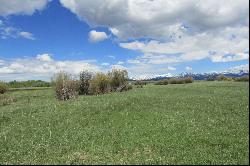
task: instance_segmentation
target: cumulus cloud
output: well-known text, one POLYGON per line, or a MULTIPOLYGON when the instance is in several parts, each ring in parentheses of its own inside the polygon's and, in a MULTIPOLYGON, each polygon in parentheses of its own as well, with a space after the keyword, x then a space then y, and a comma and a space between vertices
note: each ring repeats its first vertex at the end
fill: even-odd
POLYGON ((243 72, 241 71, 248 73, 249 73, 249 64, 243 64, 245 65, 240 65, 232 67, 226 70, 225 72, 236 73, 243 72))
POLYGON ((61 4, 75 14, 82 20, 86 22, 91 26, 95 27, 97 26, 108 27, 113 34, 122 39, 146 37, 157 38, 163 38, 168 37, 173 34, 174 31, 179 31, 179 24, 184 25, 187 27, 191 27, 193 32, 213 30, 221 28, 234 26, 236 25, 248 25, 249 4, 248 0, 206 0, 202 1, 198 0, 171 0, 169 1, 163 0, 152 1, 146 0, 83 0, 85 1, 78 0, 60 0, 61 4))
POLYGON ((107 34, 104 32, 98 32, 94 30, 93 30, 89 32, 89 41, 94 43, 102 41, 108 38, 107 34))
POLYGON ((36 59, 41 61, 48 62, 53 61, 53 60, 50 55, 51 54, 38 54, 36 57, 36 59))
MULTIPOLYGON (((126 69, 134 76, 148 76, 160 74, 166 74, 167 71, 175 71, 165 65, 174 65, 178 63, 208 59, 217 63, 249 60, 249 4, 248 0, 189 0, 159 0, 155 1, 149 0, 78 0, 60 0, 61 4, 72 12, 76 14, 79 19, 87 23, 92 27, 106 27, 119 43, 120 47, 138 52, 139 55, 126 60, 126 69)), ((192 70, 188 67, 187 70, 192 70)))
POLYGON ((38 11, 43 9, 47 6, 45 5, 51 0, 1 0, 0 11, 0 16, 6 16, 16 14, 20 14, 31 15, 36 11, 38 11))
POLYGON ((166 42, 162 42, 155 40, 151 40, 146 42, 140 41, 135 41, 124 43, 120 43, 120 46, 127 49, 139 51, 143 53, 143 55, 129 61, 131 62, 136 61, 146 63, 158 64, 163 63, 172 63, 188 61, 199 60, 206 58, 210 59, 214 62, 223 62, 245 60, 249 59, 249 37, 248 39, 249 33, 248 27, 243 27, 239 28, 227 28, 223 30, 217 32, 217 34, 206 32, 190 36, 191 35, 185 35, 180 39, 176 39, 173 41, 166 42), (236 37, 232 38, 233 33, 236 37))
POLYGON ((52 75, 53 77, 53 74, 62 70, 71 74, 76 75, 83 69, 84 69, 95 72, 100 71, 100 67, 86 60, 72 61, 59 61, 53 60, 50 54, 40 54, 35 57, 36 58, 31 58, 15 59, 11 61, 5 61, 0 67, 0 79, 10 80, 17 77, 22 76, 24 76, 24 78, 33 78, 37 77, 42 78, 49 80, 52 75))

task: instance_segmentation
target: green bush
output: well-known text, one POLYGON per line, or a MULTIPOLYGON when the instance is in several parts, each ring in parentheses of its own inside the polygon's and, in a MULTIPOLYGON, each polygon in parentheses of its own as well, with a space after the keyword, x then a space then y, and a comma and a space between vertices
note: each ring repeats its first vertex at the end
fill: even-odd
POLYGON ((168 82, 170 84, 177 84, 177 79, 175 78, 170 78, 168 82))
POLYGON ((19 81, 13 80, 15 81, 11 81, 6 84, 11 88, 15 88, 30 87, 49 87, 52 85, 48 82, 47 82, 40 80, 33 80, 23 81, 19 81))
POLYGON ((136 85, 142 85, 142 86, 147 84, 147 82, 139 80, 138 80, 133 84, 136 85))
POLYGON ((240 82, 249 82, 249 76, 244 76, 236 78, 233 80, 240 82))
POLYGON ((175 84, 182 84, 191 83, 193 82, 193 78, 191 77, 187 77, 183 78, 173 78, 161 80, 155 83, 155 85, 160 85, 175 84))
POLYGON ((215 78, 211 77, 209 77, 205 80, 208 81, 215 81, 215 78))
POLYGON ((109 83, 109 78, 106 74, 102 73, 97 73, 90 81, 90 94, 95 94, 106 93, 110 91, 111 91, 109 83))
POLYGON ((176 80, 176 84, 184 84, 185 82, 186 81, 182 78, 177 78, 176 80))
POLYGON ((216 77, 216 80, 219 81, 233 81, 233 78, 229 77, 227 77, 224 75, 220 75, 216 77))
POLYGON ((8 87, 6 83, 1 81, 0 82, 0 94, 4 94, 8 89, 8 87))
POLYGON ((88 95, 90 92, 90 81, 93 76, 92 73, 91 73, 87 71, 84 71, 80 72, 79 88, 79 94, 82 95, 88 95))
POLYGON ((192 83, 193 82, 193 78, 191 77, 186 77, 185 79, 184 77, 184 82, 187 83, 192 83))
POLYGON ((133 89, 133 86, 131 84, 127 84, 125 90, 126 91, 133 89))
POLYGON ((55 74, 52 80, 56 94, 57 99, 62 100, 66 100, 73 99, 77 97, 79 84, 76 80, 73 80, 71 76, 64 72, 60 72, 56 74, 55 74))
POLYGON ((165 79, 163 80, 158 81, 154 84, 157 85, 167 85, 169 83, 168 79, 165 79))
POLYGON ((111 90, 113 91, 117 91, 117 89, 121 89, 121 87, 124 87, 127 83, 128 78, 128 74, 126 70, 116 69, 112 69, 112 70, 108 72, 108 76, 111 90))

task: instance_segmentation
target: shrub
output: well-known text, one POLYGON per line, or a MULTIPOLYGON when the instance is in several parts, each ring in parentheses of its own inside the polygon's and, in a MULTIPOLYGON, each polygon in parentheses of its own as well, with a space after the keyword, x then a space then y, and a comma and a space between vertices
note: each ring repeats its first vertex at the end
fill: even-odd
POLYGON ((170 78, 168 82, 170 84, 177 84, 177 79, 175 78, 170 78))
POLYGON ((177 78, 176 80, 176 84, 184 84, 185 82, 186 81, 182 78, 177 78))
POLYGON ((52 79, 53 84, 55 89, 57 99, 62 100, 67 100, 72 99, 77 97, 78 86, 79 86, 77 81, 72 79, 72 77, 66 73, 64 72, 60 72, 56 74, 55 74, 53 78, 52 79))
POLYGON ((168 83, 168 79, 165 79, 163 80, 158 81, 154 84, 157 85, 167 85, 168 83))
POLYGON ((110 85, 112 91, 116 91, 119 87, 120 90, 120 88, 125 86, 127 83, 128 78, 128 74, 126 70, 116 69, 112 69, 112 70, 108 72, 109 81, 110 85))
POLYGON ((51 86, 49 82, 47 82, 40 80, 33 80, 23 81, 19 81, 13 80, 15 81, 11 81, 7 83, 9 87, 14 88, 30 87, 49 87, 51 86))
POLYGON ((192 83, 193 82, 193 78, 191 77, 186 77, 185 79, 184 77, 184 82, 187 83, 192 83))
POLYGON ((234 80, 230 77, 226 77, 225 75, 220 75, 216 77, 216 80, 219 81, 232 81, 234 80))
POLYGON ((131 84, 127 84, 125 88, 125 92, 126 91, 133 89, 133 86, 131 84))
POLYGON ((139 80, 135 82, 134 85, 144 85, 148 84, 144 81, 139 80))
POLYGON ((106 93, 110 91, 109 80, 108 76, 106 74, 102 73, 97 73, 90 81, 90 92, 91 94, 95 94, 106 93))
POLYGON ((8 89, 8 88, 7 84, 1 81, 0 82, 0 94, 4 94, 8 89))
POLYGON ((209 77, 205 80, 210 81, 215 81, 215 78, 211 77, 209 77))
POLYGON ((249 76, 244 76, 236 78, 235 77, 235 81, 244 82, 249 82, 249 76))
POLYGON ((133 87, 131 84, 126 84, 122 86, 117 89, 116 91, 120 92, 125 91, 131 90, 133 87))
POLYGON ((89 90, 90 92, 90 81, 92 77, 92 73, 91 73, 87 71, 84 71, 80 72, 79 88, 79 94, 82 95, 86 95, 90 93, 89 90))

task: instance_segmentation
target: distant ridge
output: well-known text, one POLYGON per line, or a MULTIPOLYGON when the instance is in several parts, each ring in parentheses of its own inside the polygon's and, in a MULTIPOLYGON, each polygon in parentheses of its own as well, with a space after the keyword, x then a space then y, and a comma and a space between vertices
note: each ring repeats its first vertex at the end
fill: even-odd
POLYGON ((230 69, 226 71, 219 72, 201 73, 193 73, 189 72, 183 73, 176 75, 167 74, 151 76, 138 78, 130 78, 130 80, 137 80, 154 81, 162 80, 164 79, 174 77, 180 77, 178 78, 185 77, 193 77, 194 80, 199 80, 214 79, 218 76, 222 74, 228 77, 233 77, 233 78, 237 77, 241 77, 244 76, 249 75, 249 70, 247 69, 243 69, 237 70, 233 68, 230 69))

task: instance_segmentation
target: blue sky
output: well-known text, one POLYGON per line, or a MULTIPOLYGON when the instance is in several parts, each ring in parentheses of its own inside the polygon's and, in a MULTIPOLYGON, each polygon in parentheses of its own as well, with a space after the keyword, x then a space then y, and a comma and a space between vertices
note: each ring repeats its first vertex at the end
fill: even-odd
POLYGON ((247 0, 230 1, 225 4, 223 0, 216 1, 212 0, 200 2, 195 0, 191 0, 184 3, 177 0, 170 3, 166 1, 156 1, 140 0, 136 1, 126 0, 87 0, 83 1, 75 0, 39 0, 35 1, 25 0, 0 0, 0 80, 16 80, 38 79, 49 80, 54 73, 63 70, 72 74, 76 74, 83 70, 100 71, 105 72, 113 68, 127 69, 130 77, 142 78, 167 74, 173 75, 184 72, 190 72, 199 73, 217 71, 223 71, 234 68, 248 69, 249 59, 249 4, 247 0))

